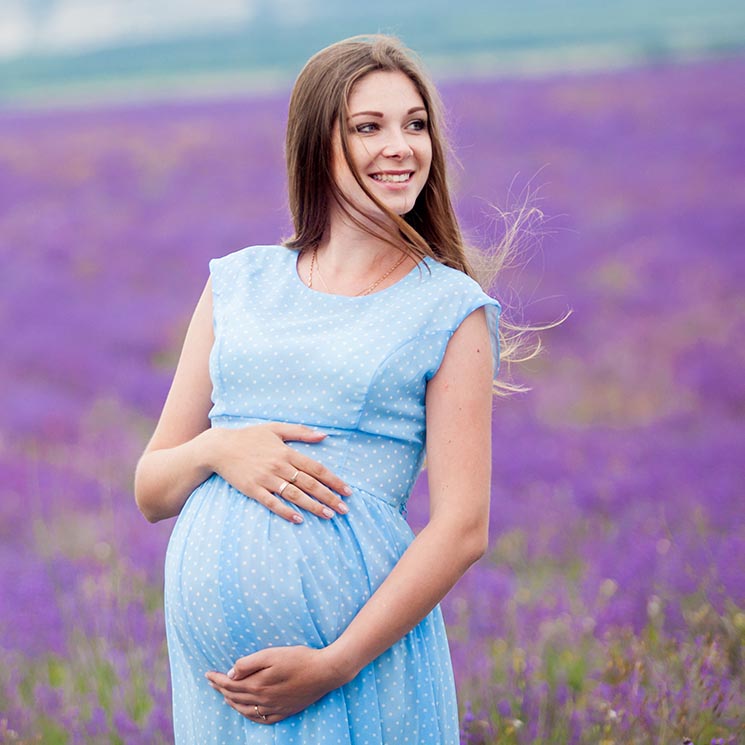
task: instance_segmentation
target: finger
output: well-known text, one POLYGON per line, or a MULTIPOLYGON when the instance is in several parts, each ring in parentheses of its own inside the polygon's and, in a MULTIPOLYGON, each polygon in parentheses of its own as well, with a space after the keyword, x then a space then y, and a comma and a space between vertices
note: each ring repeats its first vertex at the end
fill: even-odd
POLYGON ((303 425, 278 422, 273 422, 267 426, 284 441, 295 441, 316 442, 324 439, 327 435, 322 432, 303 425))
POLYGON ((269 667, 271 663, 272 653, 272 649, 263 649, 248 655, 241 657, 235 661, 233 666, 227 673, 227 677, 232 681, 237 681, 259 672, 269 667))
POLYGON ((326 467, 314 460, 299 453, 295 452, 292 462, 293 466, 298 469, 301 473, 311 477, 342 495, 349 496, 352 494, 351 487, 326 467))
POLYGON ((225 697, 225 703, 248 719, 257 722, 263 722, 263 719, 257 714, 255 709, 253 706, 238 704, 225 697))
MULTIPOLYGON (((284 489, 282 497, 301 509, 305 510, 319 517, 326 519, 332 518, 337 513, 330 507, 334 507, 338 513, 343 514, 349 511, 345 504, 340 500, 338 496, 326 489, 324 493, 319 493, 320 487, 316 486, 315 490, 318 495, 317 499, 312 498, 302 489, 297 485, 289 485, 284 489)), ((311 477, 305 476, 304 483, 306 479, 314 481, 311 477)))
POLYGON ((285 501, 267 490, 258 488, 254 495, 252 495, 255 500, 263 505, 273 513, 292 523, 298 524, 303 522, 303 517, 285 501))
POLYGON ((258 700, 254 695, 246 693, 240 693, 229 692, 225 693, 222 693, 223 697, 230 703, 235 705, 254 706, 258 700))
MULTIPOLYGON (((304 472, 298 478, 295 485, 302 491, 341 514, 346 514, 348 511, 348 507, 344 501, 335 493, 313 476, 304 472)), ((300 503, 298 506, 303 507, 300 503)))
POLYGON ((246 695, 254 698, 258 695, 257 691, 244 680, 234 681, 222 674, 218 674, 213 677, 208 676, 208 681, 210 686, 224 696, 231 697, 246 695))
POLYGON ((245 681, 235 681, 227 677, 224 673, 210 672, 205 674, 210 686, 224 695, 242 690, 246 691, 245 681), (243 685, 243 689, 239 687, 239 683, 243 685))
POLYGON ((244 681, 239 681, 239 683, 229 683, 225 685, 220 685, 210 682, 209 686, 225 699, 236 704, 249 705, 253 705, 258 704, 262 707, 268 706, 270 702, 267 700, 266 692, 262 693, 260 688, 240 688, 239 684, 244 681))
MULTIPOLYGON (((285 717, 272 714, 265 714, 263 718, 261 714, 257 714, 255 707, 252 705, 247 706, 238 704, 239 705, 233 705, 230 701, 226 701, 230 706, 245 717, 256 723, 263 724, 273 724, 285 717)), ((261 713, 264 713, 262 709, 261 713)))

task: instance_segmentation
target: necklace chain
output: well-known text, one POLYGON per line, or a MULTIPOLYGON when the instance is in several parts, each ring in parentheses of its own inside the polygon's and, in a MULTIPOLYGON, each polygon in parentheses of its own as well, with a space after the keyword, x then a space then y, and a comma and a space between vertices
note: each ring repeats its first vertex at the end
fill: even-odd
MULTIPOLYGON (((356 297, 370 294, 402 264, 406 258, 406 254, 403 252, 398 261, 379 278, 363 290, 355 294, 356 297)), ((311 259, 309 274, 308 286, 311 290, 313 287, 313 281, 314 269, 317 269, 318 275, 327 291, 330 291, 328 286, 321 274, 320 267, 317 257, 317 246, 314 247, 311 259)))
POLYGON ((321 272, 320 264, 317 260, 316 252, 317 250, 315 247, 314 249, 311 266, 311 280, 312 278, 312 272, 313 264, 315 263, 318 276, 321 282, 328 293, 331 293, 331 291, 321 272))

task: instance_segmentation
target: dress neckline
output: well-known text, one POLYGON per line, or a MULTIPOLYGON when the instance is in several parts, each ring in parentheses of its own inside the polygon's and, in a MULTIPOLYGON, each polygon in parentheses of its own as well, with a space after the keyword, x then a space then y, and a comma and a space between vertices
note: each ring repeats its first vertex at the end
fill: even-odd
POLYGON ((421 265, 426 263, 426 256, 411 269, 408 273, 392 284, 380 290, 364 295, 347 295, 322 292, 309 287, 305 283, 300 275, 298 267, 298 263, 301 252, 293 249, 285 249, 291 255, 291 264, 294 284, 299 285, 300 290, 308 294, 322 298, 331 298, 337 301, 362 302, 369 301, 369 299, 385 295, 394 291, 408 283, 413 275, 421 270, 421 265))

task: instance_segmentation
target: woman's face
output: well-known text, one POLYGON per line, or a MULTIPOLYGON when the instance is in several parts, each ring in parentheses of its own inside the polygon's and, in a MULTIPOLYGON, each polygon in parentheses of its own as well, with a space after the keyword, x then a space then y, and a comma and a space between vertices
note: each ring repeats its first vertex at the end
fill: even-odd
MULTIPOLYGON (((346 123, 351 162, 372 193, 395 214, 404 215, 412 209, 428 178, 432 156, 432 150, 425 104, 413 82, 404 73, 396 71, 377 71, 364 76, 352 88, 348 103, 349 118, 346 123)), ((337 123, 334 130, 334 150, 333 173, 336 184, 355 208, 364 214, 380 213, 355 180, 344 157, 337 123)))

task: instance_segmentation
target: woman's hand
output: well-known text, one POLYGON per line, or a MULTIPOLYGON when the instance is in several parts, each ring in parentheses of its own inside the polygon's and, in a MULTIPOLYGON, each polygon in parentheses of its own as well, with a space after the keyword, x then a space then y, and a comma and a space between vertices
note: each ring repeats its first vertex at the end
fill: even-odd
POLYGON ((279 423, 269 423, 236 429, 216 428, 209 430, 210 446, 210 459, 215 472, 243 494, 261 503, 269 510, 291 522, 300 523, 304 519, 288 502, 319 517, 330 518, 336 513, 345 514, 349 509, 334 491, 349 497, 351 491, 345 483, 325 466, 287 445, 284 441, 318 442, 325 438, 325 434, 302 425, 279 423))
POLYGON ((209 370, 209 358, 214 342, 211 282, 208 280, 192 317, 172 385, 155 431, 138 463, 135 479, 135 497, 139 507, 147 519, 153 522, 178 515, 192 491, 215 471, 243 494, 263 504, 271 511, 292 522, 302 522, 302 516, 291 505, 329 519, 335 512, 343 514, 348 510, 338 495, 350 496, 351 492, 341 479, 319 463, 287 446, 284 441, 320 442, 326 435, 305 426, 279 423, 270 423, 238 429, 212 428, 210 421, 212 383, 209 370))
POLYGON ((269 648, 239 659, 228 673, 208 672, 206 676, 211 686, 222 695, 229 705, 244 716, 258 723, 273 724, 303 710, 328 693, 348 681, 331 661, 326 649, 314 649, 302 646, 269 648))

